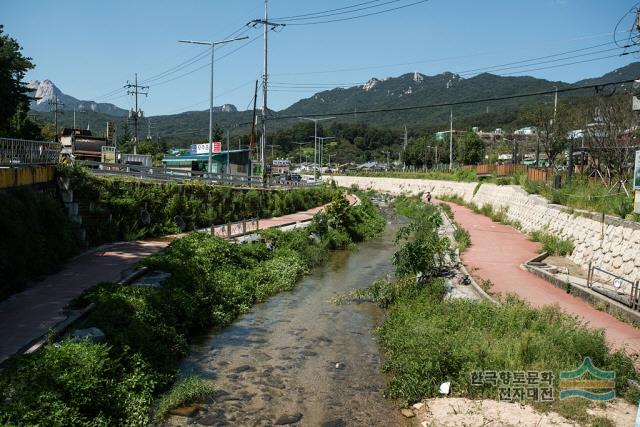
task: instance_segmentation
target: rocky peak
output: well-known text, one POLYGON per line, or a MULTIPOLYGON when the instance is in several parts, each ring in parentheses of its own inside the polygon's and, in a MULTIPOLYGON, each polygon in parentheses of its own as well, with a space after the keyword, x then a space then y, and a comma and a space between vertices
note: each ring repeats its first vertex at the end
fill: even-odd
POLYGON ((372 78, 362 86, 362 89, 367 92, 373 90, 380 82, 380 80, 376 78, 372 78))

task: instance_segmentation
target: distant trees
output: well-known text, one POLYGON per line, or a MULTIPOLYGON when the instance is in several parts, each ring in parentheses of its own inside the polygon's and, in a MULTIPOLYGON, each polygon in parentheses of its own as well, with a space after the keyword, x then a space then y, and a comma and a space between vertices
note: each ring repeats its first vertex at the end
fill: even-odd
POLYGON ((29 104, 28 89, 23 82, 26 72, 35 67, 30 58, 24 57, 21 52, 22 48, 17 41, 4 33, 2 24, 0 27, 0 135, 27 138, 39 138, 39 126, 28 117, 29 104))
POLYGON ((485 156, 485 147, 484 142, 475 132, 469 131, 456 139, 455 143, 457 147, 457 161, 465 165, 471 165, 480 164, 483 160, 485 156))

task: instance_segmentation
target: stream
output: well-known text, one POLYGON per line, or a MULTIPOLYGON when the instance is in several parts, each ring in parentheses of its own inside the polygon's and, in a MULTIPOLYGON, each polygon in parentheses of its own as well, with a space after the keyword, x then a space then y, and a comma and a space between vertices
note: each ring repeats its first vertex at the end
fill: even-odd
POLYGON ((391 261, 395 249, 393 243, 398 226, 395 218, 389 220, 382 236, 360 244, 353 251, 339 251, 330 253, 328 260, 300 281, 293 292, 279 294, 254 307, 230 326, 198 337, 192 345, 190 354, 181 366, 181 375, 192 374, 215 381, 218 390, 208 404, 190 418, 173 417, 168 420, 169 425, 189 424, 219 426, 260 426, 283 425, 308 426, 397 426, 410 425, 391 401, 384 398, 385 379, 381 371, 381 361, 374 330, 382 319, 383 311, 370 303, 335 305, 330 300, 353 289, 369 286, 377 279, 393 273, 391 261))

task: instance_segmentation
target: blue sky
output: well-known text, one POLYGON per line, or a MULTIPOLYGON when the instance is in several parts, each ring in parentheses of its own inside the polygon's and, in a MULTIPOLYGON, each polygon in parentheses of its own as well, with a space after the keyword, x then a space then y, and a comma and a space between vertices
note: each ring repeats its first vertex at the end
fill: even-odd
MULTIPOLYGON (((269 108, 282 109, 320 89, 322 85, 362 83, 372 77, 382 78, 415 71, 430 75, 446 71, 459 72, 599 45, 613 40, 612 33, 616 22, 636 1, 630 0, 433 0, 392 12, 351 21, 309 26, 290 26, 270 34, 270 79, 280 85, 270 95, 269 108), (292 90, 291 84, 319 86, 292 90)), ((25 55, 32 57, 37 67, 27 75, 28 79, 51 79, 64 92, 75 97, 113 103, 129 109, 133 101, 120 88, 137 73, 143 81, 173 67, 203 51, 204 47, 178 44, 177 39, 216 40, 226 37, 263 13, 263 0, 106 1, 70 0, 3 0, 0 4, 0 23, 5 24, 5 31, 21 43, 25 55)), ((167 114, 208 108, 209 79, 208 57, 177 72, 151 81, 149 95, 141 104, 147 115, 167 114), (184 77, 168 81, 199 67, 203 68, 184 77)), ((259 29, 252 29, 244 34, 257 39, 215 64, 215 104, 232 103, 242 110, 247 107, 253 95, 253 83, 262 73, 262 42, 259 29)), ((602 74, 638 59, 630 55, 545 70, 529 71, 510 70, 496 73, 515 72, 553 80, 573 81, 602 74)), ((269 0, 270 17, 289 16, 353 5, 364 0, 309 2, 297 0, 269 0)), ((240 45, 220 47, 215 54, 218 58, 240 45)), ((572 60, 596 58, 616 54, 610 51, 572 60)), ((604 46, 593 50, 609 49, 614 46, 604 46)))

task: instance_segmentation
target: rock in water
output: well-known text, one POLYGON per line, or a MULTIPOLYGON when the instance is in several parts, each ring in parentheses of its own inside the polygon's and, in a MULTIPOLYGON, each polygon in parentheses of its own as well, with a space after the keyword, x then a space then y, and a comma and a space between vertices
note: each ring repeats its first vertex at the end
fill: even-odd
POLYGON ((304 416, 300 413, 296 413, 294 414, 286 414, 281 416, 275 421, 275 425, 287 425, 297 423, 304 416))

